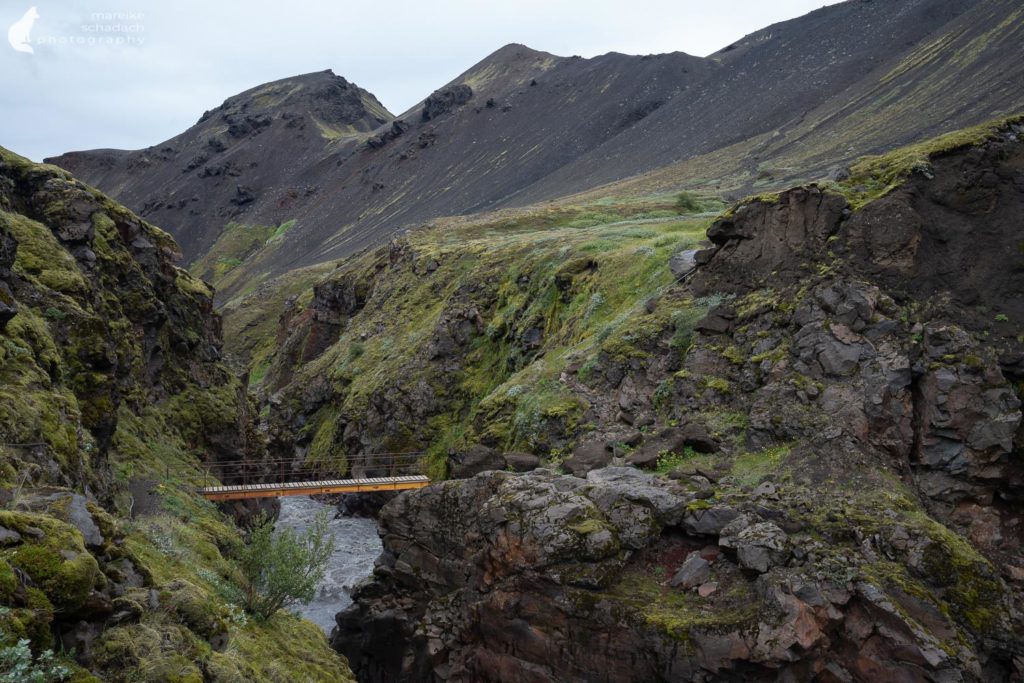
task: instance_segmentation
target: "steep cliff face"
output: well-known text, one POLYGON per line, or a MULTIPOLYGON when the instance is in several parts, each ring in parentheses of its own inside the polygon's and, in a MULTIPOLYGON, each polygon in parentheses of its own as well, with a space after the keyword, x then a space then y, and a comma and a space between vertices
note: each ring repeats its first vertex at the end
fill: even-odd
MULTIPOLYGON (((542 470, 525 475, 491 472, 401 497, 383 510, 384 556, 371 581, 357 588, 354 605, 339 616, 334 642, 366 680, 797 680, 1018 680, 1024 673, 1024 562, 1020 491, 1024 471, 1020 381, 1024 348, 1019 216, 1024 190, 1024 145, 1019 121, 968 132, 855 165, 847 182, 825 187, 809 186, 741 203, 709 227, 710 249, 680 254, 681 277, 646 314, 657 329, 635 367, 617 368, 598 357, 585 374, 588 385, 616 398, 657 405, 654 427, 626 440, 603 424, 577 434, 572 457, 548 459, 578 477, 542 470), (690 327, 656 312, 693 296, 704 297, 706 315, 690 327), (385 632, 407 635, 407 645, 397 650, 385 632), (669 346, 681 328, 687 340, 669 346)), ((581 366, 562 373, 562 386, 579 392, 581 366)))
MULTIPOLYGON (((138 415, 154 403, 179 401, 182 396, 208 390, 235 410, 243 404, 237 383, 219 362, 221 350, 220 319, 212 311, 212 291, 173 263, 180 256, 173 238, 56 168, 31 164, 5 151, 0 169, 0 226, 9 256, 4 271, 5 288, 18 311, 5 325, 5 440, 39 467, 40 482, 85 486, 88 491, 107 498, 113 488, 110 451, 119 449, 119 413, 138 415)), ((215 412, 209 415, 209 430, 195 431, 196 440, 229 455, 245 451, 243 421, 215 412)))
POLYGON ((245 389, 221 361, 220 319, 212 310, 212 290, 173 264, 179 253, 174 239, 56 167, 34 164, 0 148, 0 643, 6 658, 15 642, 25 640, 36 655, 51 649, 75 681, 128 681, 349 680, 347 666, 327 648, 316 626, 283 615, 270 625, 250 624, 235 606, 238 574, 231 552, 242 540, 230 519, 196 495, 202 461, 262 456, 263 444, 253 433, 245 389), (303 650, 301 657, 274 648, 282 632, 303 650))

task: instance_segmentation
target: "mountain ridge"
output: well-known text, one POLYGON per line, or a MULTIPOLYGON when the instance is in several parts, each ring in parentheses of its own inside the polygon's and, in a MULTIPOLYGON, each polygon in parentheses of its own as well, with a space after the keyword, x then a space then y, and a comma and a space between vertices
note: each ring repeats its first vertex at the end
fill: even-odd
POLYGON ((653 174, 660 192, 676 192, 686 188, 736 196, 823 176, 859 156, 1024 109, 1024 96, 1009 86, 973 93, 972 79, 992 80, 994 64, 1007 84, 1024 74, 1018 60, 1011 59, 1020 38, 1019 8, 1009 0, 917 0, 896 4, 851 0, 763 29, 704 59, 676 52, 642 57, 610 53, 593 58, 561 57, 513 43, 501 47, 398 117, 376 116, 383 124, 310 147, 299 155, 263 150, 253 142, 238 152, 236 167, 186 170, 181 178, 155 163, 132 171, 132 192, 121 191, 126 166, 114 173, 103 168, 103 153, 74 153, 53 159, 169 229, 179 239, 190 263, 216 250, 220 265, 207 263, 197 274, 214 280, 223 302, 256 283, 295 268, 344 257, 433 218, 546 202, 612 183, 624 191, 644 191, 645 174, 653 174), (230 253, 239 231, 253 235, 245 252, 230 253), (260 235, 273 233, 287 225, 285 239, 257 244, 260 235), (199 212, 191 205, 195 196, 214 199, 199 212), (916 99, 913 109, 902 105, 908 93, 916 99), (254 161, 267 171, 247 168, 254 161))

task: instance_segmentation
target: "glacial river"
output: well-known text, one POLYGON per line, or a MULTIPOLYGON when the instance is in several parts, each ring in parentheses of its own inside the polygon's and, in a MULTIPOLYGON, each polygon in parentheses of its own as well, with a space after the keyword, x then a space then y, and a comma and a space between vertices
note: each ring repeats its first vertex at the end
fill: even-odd
POLYGON ((288 527, 303 532, 321 511, 326 511, 329 516, 329 528, 335 539, 335 549, 324 580, 318 588, 316 597, 310 604, 293 606, 292 610, 320 626, 328 635, 335 625, 335 614, 352 603, 347 590, 371 574, 375 560, 382 551, 382 545, 377 533, 376 520, 371 518, 349 517, 335 518, 336 507, 325 505, 305 496, 294 496, 280 498, 281 509, 277 528, 288 527))

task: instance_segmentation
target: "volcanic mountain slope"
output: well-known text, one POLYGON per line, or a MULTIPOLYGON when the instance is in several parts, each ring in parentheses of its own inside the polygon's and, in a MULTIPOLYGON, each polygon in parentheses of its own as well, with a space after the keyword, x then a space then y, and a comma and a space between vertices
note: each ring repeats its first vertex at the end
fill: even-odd
POLYGON ((112 195, 155 222, 168 225, 189 260, 211 248, 224 224, 252 213, 257 199, 265 200, 256 213, 262 216, 272 207, 285 208, 306 198, 315 188, 295 183, 301 172, 328 153, 340 141, 371 130, 392 119, 392 115, 371 95, 328 70, 264 84, 227 99, 222 105, 203 114, 199 121, 185 132, 157 146, 138 151, 106 150, 66 154, 55 162, 112 195))
MULTIPOLYGON (((863 72, 850 69, 848 75, 857 77, 846 88, 816 102, 812 92, 803 97, 803 108, 775 126, 751 127, 752 135, 727 146, 714 149, 623 182, 613 189, 618 193, 630 194, 673 191, 685 180, 687 187, 718 191, 738 188, 741 195, 841 171, 854 155, 874 153, 994 117, 1016 113, 1024 107, 1019 86, 1024 76, 1019 62, 1006 59, 1024 39, 1024 9, 1018 3, 997 0, 970 4, 970 8, 900 53, 897 58, 884 59, 885 50, 853 60, 863 72)), ((853 13, 843 21, 876 29, 902 45, 872 14, 882 3, 844 3, 756 34, 716 55, 734 68, 740 65, 738 54, 759 61, 775 56, 781 29, 801 28, 808 35, 819 35, 829 11, 853 13)), ((635 158, 672 158, 650 140, 676 132, 697 120, 714 127, 716 120, 705 117, 699 105, 685 112, 666 109, 647 121, 652 134, 625 148, 614 141, 594 152, 630 165, 635 158)), ((606 173, 611 164, 584 158, 546 179, 550 185, 581 189, 621 177, 621 171, 606 173)), ((760 83, 741 68, 735 74, 740 92, 759 93, 738 111, 763 115, 762 103, 778 100, 778 90, 798 88, 804 75, 797 72, 783 82, 760 83)), ((913 11, 915 3, 886 3, 885 8, 918 18, 923 26, 931 25, 964 6, 928 2, 913 11)), ((515 199, 523 203, 548 198, 542 187, 531 188, 515 199)), ((825 56, 842 51, 823 38, 816 50, 825 56)), ((823 88, 828 86, 823 74, 810 68, 810 77, 823 88)), ((770 68, 778 74, 787 73, 783 62, 770 68)), ((792 43, 805 34, 791 30, 792 43)), ((690 133, 699 139, 700 128, 690 133)), ((790 48, 777 50, 788 55, 790 48)))
MULTIPOLYGON (((346 255, 386 240, 402 228, 441 215, 465 214, 499 206, 526 205, 669 166, 656 187, 669 191, 700 183, 721 192, 809 177, 867 153, 932 132, 973 124, 1024 107, 1019 83, 1024 68, 1016 58, 1022 24, 1020 7, 1010 0, 910 0, 893 4, 855 0, 819 10, 805 17, 773 26, 705 60, 678 53, 637 58, 613 53, 592 59, 561 58, 513 44, 502 48, 403 115, 373 132, 340 137, 331 144, 315 144, 308 154, 292 155, 268 146, 289 121, 269 109, 265 131, 239 144, 235 165, 218 175, 219 166, 175 159, 167 171, 152 150, 118 154, 128 159, 150 158, 149 169, 132 168, 132 190, 125 189, 128 162, 117 172, 103 166, 112 153, 75 153, 55 160, 161 222, 182 238, 188 260, 206 257, 195 272, 212 278, 230 295, 268 275, 346 255), (275 159, 273 172, 251 168, 245 159, 262 153, 275 159), (204 184, 217 186, 213 205, 202 202, 204 184), (166 178, 177 178, 168 191, 166 178)), ((644 193, 643 179, 626 190, 644 193)))

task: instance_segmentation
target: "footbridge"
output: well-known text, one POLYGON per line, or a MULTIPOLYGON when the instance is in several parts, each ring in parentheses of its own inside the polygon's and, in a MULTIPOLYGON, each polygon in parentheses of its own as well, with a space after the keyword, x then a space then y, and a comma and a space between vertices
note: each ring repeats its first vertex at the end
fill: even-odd
POLYGON ((421 452, 339 455, 330 458, 330 462, 304 463, 293 460, 255 460, 218 461, 205 464, 205 481, 199 492, 204 498, 214 501, 305 495, 397 491, 422 488, 430 484, 429 478, 421 473, 421 452))

